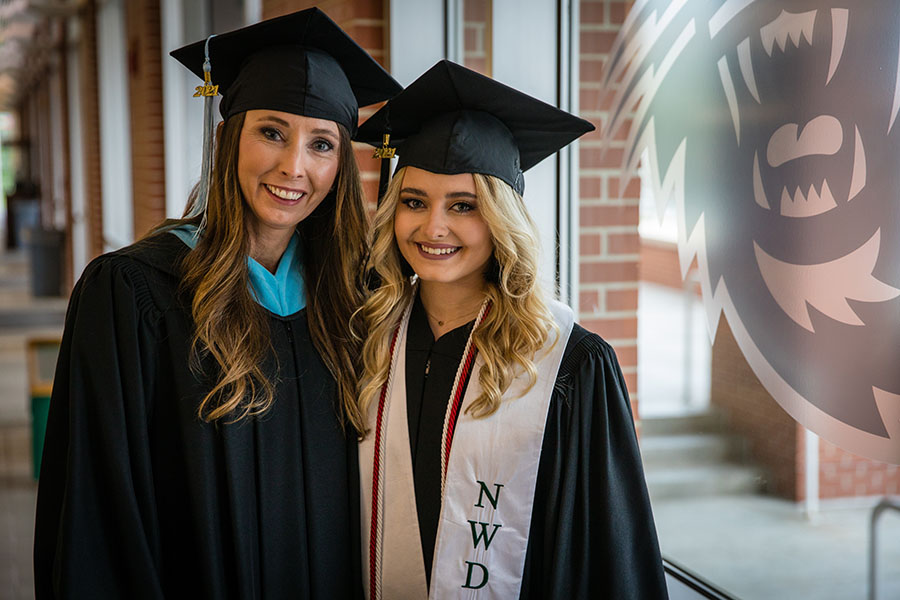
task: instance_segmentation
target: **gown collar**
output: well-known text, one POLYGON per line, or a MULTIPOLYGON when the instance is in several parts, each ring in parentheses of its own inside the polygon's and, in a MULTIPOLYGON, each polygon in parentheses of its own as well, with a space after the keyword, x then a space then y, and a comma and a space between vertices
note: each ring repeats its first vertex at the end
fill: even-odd
POLYGON ((448 358, 455 358, 458 362, 464 350, 475 319, 443 334, 440 338, 435 339, 421 297, 417 294, 414 299, 409 322, 409 332, 407 340, 407 349, 430 352, 436 352, 448 358))
MULTIPOLYGON (((294 233, 279 262, 275 273, 273 274, 251 257, 247 257, 250 290, 257 303, 278 316, 286 317, 306 308, 305 293, 302 271, 302 252, 299 241, 299 233, 294 233)), ((169 230, 185 244, 192 249, 196 246, 196 225, 185 224, 169 230)))

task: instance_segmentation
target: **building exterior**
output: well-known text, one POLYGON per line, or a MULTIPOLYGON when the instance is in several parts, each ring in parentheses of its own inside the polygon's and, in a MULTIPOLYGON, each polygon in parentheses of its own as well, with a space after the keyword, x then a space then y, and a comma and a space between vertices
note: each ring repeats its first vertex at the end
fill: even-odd
MULTIPOLYGON (((640 179, 623 180, 621 170, 624 135, 605 149, 600 134, 609 108, 601 81, 604 65, 633 0, 253 0, 19 0, 0 3, 0 24, 8 49, 0 53, 0 101, 17 116, 21 176, 39 184, 42 227, 64 231, 65 290, 69 290, 91 258, 139 239, 164 218, 180 216, 200 169, 202 102, 191 96, 197 83, 189 72, 167 56, 168 51, 216 32, 318 5, 405 85, 441 58, 450 58, 591 120, 599 130, 528 172, 526 202, 542 229, 545 281, 576 309, 580 323, 606 338, 615 347, 631 394, 634 413, 639 416, 638 361, 638 287, 641 277, 681 285, 673 247, 643 245, 638 231, 640 179)), ((756 458, 771 469, 770 491, 795 500, 804 499, 807 448, 802 429, 777 407, 746 365, 726 325, 716 337, 712 363, 712 404, 726 408, 734 428, 749 436, 756 458)), ((897 493, 900 479, 898 468, 853 456, 822 441, 818 446, 819 494, 824 497, 897 493)), ((369 147, 356 148, 369 201, 374 205, 378 173, 369 147)))

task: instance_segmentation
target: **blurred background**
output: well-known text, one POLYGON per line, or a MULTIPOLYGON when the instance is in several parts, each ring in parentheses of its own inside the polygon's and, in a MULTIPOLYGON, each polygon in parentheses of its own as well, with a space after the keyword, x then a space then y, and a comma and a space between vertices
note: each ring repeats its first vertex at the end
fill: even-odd
MULTIPOLYGON (((575 309, 580 322, 614 345, 627 380, 664 557, 737 598, 862 598, 871 590, 873 558, 879 598, 900 598, 900 512, 873 512, 881 499, 900 493, 900 467, 856 456, 810 434, 778 406, 751 371, 724 319, 711 337, 693 267, 683 279, 678 261, 676 218, 671 210, 660 220, 644 167, 626 180, 622 168, 625 134, 605 146, 601 134, 611 107, 601 78, 617 37, 635 1, 627 0, 183 0, 0 0, 0 239, 0 598, 33 598, 31 560, 36 477, 54 363, 69 292, 91 258, 134 242, 164 218, 180 216, 201 167, 202 101, 191 96, 201 82, 167 55, 170 50, 210 35, 317 4, 405 85, 442 57, 454 60, 592 121, 599 130, 528 172, 525 199, 542 232, 544 281, 575 309), (871 552, 873 522, 878 538, 871 552)), ((370 148, 356 148, 370 204, 374 205, 378 173, 370 148)))

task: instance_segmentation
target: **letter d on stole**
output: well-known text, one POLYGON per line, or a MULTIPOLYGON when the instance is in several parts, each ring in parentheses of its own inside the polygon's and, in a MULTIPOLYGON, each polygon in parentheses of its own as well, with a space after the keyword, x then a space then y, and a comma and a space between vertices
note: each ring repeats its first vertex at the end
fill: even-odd
POLYGON ((467 576, 466 583, 460 587, 462 588, 473 589, 479 589, 483 587, 488 583, 489 575, 487 568, 483 565, 475 562, 465 561, 467 565, 467 576), (476 585, 472 585, 473 566, 481 569, 482 581, 476 585))

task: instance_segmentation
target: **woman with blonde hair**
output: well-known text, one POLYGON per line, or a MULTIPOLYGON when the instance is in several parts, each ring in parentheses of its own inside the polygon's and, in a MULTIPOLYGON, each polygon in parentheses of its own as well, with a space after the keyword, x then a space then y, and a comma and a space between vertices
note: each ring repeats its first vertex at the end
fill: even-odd
POLYGON ((360 596, 356 432, 363 429, 356 403, 357 350, 348 323, 362 299, 361 266, 367 226, 360 180, 350 140, 358 123, 358 107, 386 99, 401 87, 321 11, 311 9, 220 35, 172 53, 204 81, 198 93, 222 93, 220 126, 209 178, 205 176, 185 219, 168 223, 142 241, 94 260, 86 269, 72 295, 54 384, 38 496, 34 552, 36 598, 351 598, 360 596))
POLYGON ((364 345, 360 409, 366 415, 368 431, 360 445, 364 586, 369 599, 474 597, 499 598, 664 598, 667 593, 624 380, 611 346, 574 323, 571 309, 544 296, 538 280, 538 234, 520 196, 525 188, 522 172, 592 128, 589 123, 446 60, 424 74, 363 125, 359 138, 374 144, 387 132, 398 142, 399 165, 376 215, 370 265, 377 286, 361 310, 369 333, 364 345))

